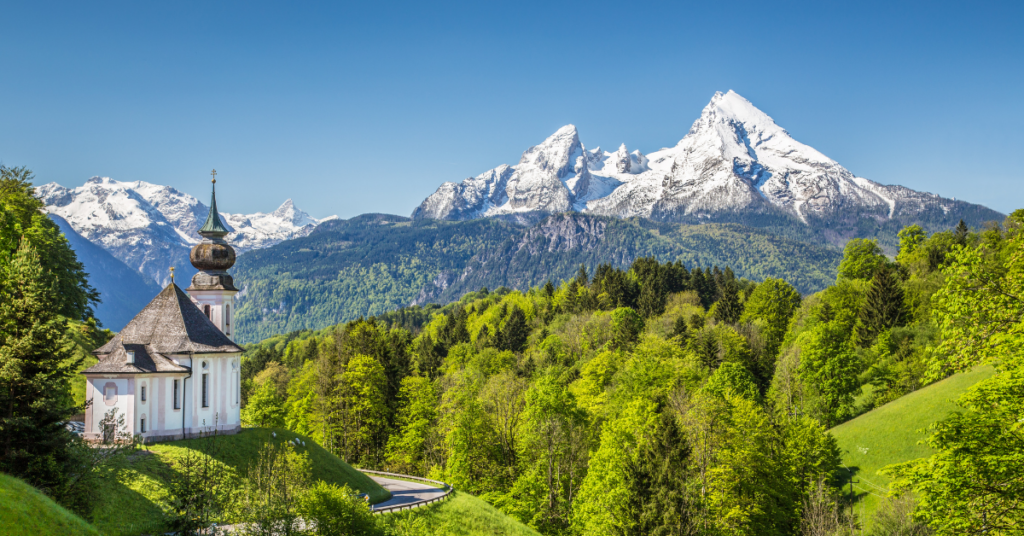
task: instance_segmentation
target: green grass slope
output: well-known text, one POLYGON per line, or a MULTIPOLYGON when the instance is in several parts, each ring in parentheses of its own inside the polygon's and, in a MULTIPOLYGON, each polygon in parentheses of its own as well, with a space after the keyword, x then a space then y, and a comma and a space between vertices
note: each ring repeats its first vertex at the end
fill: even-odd
POLYGON ((389 522, 399 536, 482 536, 486 535, 507 536, 540 536, 537 532, 513 518, 503 513, 484 501, 470 494, 457 492, 452 498, 443 502, 406 512, 387 514, 389 522))
MULTIPOLYGON (((170 508, 169 484, 175 475, 175 460, 197 444, 194 440, 162 443, 148 446, 148 450, 135 453, 104 480, 105 484, 97 494, 94 524, 105 533, 112 535, 133 535, 141 533, 157 533, 166 531, 165 516, 170 508)), ((345 484, 369 495, 373 503, 388 499, 390 494, 364 474, 356 470, 306 437, 281 429, 256 429, 244 429, 240 434, 217 437, 215 461, 231 488, 238 489, 249 465, 256 459, 261 448, 267 442, 283 443, 297 437, 307 445, 296 449, 300 452, 308 453, 312 464, 314 478, 341 485, 345 484), (277 438, 272 438, 272 432, 276 432, 277 438)))
POLYGON ((860 482, 853 485, 859 499, 856 510, 869 526, 880 499, 885 496, 890 479, 877 473, 884 466, 929 456, 933 450, 920 442, 926 437, 929 425, 943 418, 957 408, 953 402, 971 386, 993 375, 994 369, 986 365, 965 373, 955 375, 916 391, 831 429, 843 453, 843 463, 854 472, 854 478, 860 482))
POLYGON ((0 473, 0 533, 6 536, 63 536, 92 535, 99 536, 100 532, 90 524, 66 510, 39 491, 15 477, 0 473))

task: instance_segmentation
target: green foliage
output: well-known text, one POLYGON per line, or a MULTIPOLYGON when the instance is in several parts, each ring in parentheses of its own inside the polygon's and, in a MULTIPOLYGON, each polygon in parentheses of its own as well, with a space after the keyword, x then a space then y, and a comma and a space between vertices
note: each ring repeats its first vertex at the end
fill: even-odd
POLYGON ((12 260, 20 249, 27 248, 34 252, 40 270, 33 276, 39 280, 39 285, 53 289, 52 312, 70 319, 86 321, 92 314, 92 308, 99 300, 99 294, 88 282, 88 276, 58 226, 46 216, 43 203, 34 197, 34 190, 31 184, 34 176, 26 167, 11 168, 0 165, 0 268, 12 260))
POLYGON ((812 386, 816 395, 812 409, 814 416, 827 426, 832 426, 841 422, 852 415, 854 396, 860 389, 857 380, 857 360, 847 327, 842 320, 820 321, 815 328, 804 335, 799 372, 806 383, 812 386))
POLYGON ((612 313, 612 327, 614 334, 611 343, 612 347, 616 349, 627 349, 637 342, 638 338, 644 327, 644 322, 640 315, 635 312, 632 308, 624 307, 616 308, 612 313))
POLYGON ((241 412, 241 420, 246 426, 265 427, 279 427, 284 425, 285 411, 274 384, 268 381, 259 385, 254 394, 250 396, 248 402, 241 412))
POLYGON ((838 270, 838 279, 871 279, 877 270, 886 265, 887 260, 883 254, 877 240, 857 239, 852 239, 845 245, 843 257, 838 270))
POLYGON ((0 433, 0 471, 17 476, 32 485, 48 491, 49 495, 77 512, 87 513, 89 505, 73 488, 74 480, 69 476, 78 469, 73 449, 76 439, 65 427, 65 422, 79 410, 71 394, 72 381, 84 360, 73 353, 66 320, 57 314, 62 300, 57 286, 45 275, 40 256, 29 241, 24 241, 12 257, 0 250, 0 433))
POLYGON ((904 292, 902 286, 889 269, 881 269, 876 271, 872 279, 859 315, 860 324, 859 333, 861 344, 867 346, 871 344, 879 334, 886 330, 905 325, 908 319, 908 313, 906 309, 904 292))
POLYGON ((382 527, 374 517, 365 501, 360 498, 347 486, 342 487, 320 481, 313 485, 301 498, 300 512, 303 520, 312 525, 311 533, 320 536, 372 536, 385 533, 382 527))
POLYGON ((750 372, 740 364, 732 362, 724 362, 712 373, 704 387, 708 392, 724 398, 730 396, 754 400, 759 399, 759 391, 750 372))
MULTIPOLYGON (((1024 454, 1020 416, 1024 411, 1024 296, 1024 234, 1012 215, 1005 232, 993 228, 981 235, 979 246, 954 248, 951 261, 944 270, 947 277, 945 287, 934 297, 943 335, 943 347, 949 351, 952 367, 959 369, 996 360, 997 374, 968 390, 957 402, 962 410, 933 425, 927 442, 936 452, 930 457, 887 468, 888 473, 898 478, 895 487, 898 491, 913 490, 921 497, 915 514, 939 534, 1011 534, 1019 532, 1024 523, 1024 454)), ((954 234, 957 242, 966 243, 968 239, 965 225, 954 234)))

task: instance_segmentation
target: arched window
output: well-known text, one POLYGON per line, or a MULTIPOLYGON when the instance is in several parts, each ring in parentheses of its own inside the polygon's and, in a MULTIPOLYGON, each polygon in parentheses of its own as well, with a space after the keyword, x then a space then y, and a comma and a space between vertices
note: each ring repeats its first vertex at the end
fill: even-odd
POLYGON ((205 315, 207 318, 212 320, 211 315, 211 308, 209 304, 203 306, 203 311, 205 315))

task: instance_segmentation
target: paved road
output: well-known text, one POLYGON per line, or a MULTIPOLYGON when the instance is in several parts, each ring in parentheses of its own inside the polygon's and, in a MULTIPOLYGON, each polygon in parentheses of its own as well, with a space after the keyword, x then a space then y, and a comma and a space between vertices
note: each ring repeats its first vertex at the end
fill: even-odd
POLYGON ((434 486, 431 484, 399 480, 372 475, 368 475, 376 482, 388 490, 392 493, 392 498, 383 502, 372 506, 374 510, 386 507, 401 505, 438 497, 444 494, 445 490, 434 486))

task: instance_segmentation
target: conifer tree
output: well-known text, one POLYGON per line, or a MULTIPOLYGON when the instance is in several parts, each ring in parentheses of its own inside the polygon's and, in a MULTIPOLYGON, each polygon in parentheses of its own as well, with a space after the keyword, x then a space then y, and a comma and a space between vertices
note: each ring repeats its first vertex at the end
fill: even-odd
POLYGON ((731 324, 737 323, 743 311, 739 298, 739 293, 738 286, 735 279, 724 279, 720 289, 720 298, 715 309, 715 319, 720 322, 731 324))
POLYGON ((506 320, 504 326, 501 327, 497 338, 498 349, 502 350, 506 350, 519 353, 525 349, 529 334, 525 313, 517 306, 513 307, 506 320))
POLYGON ((954 242, 960 245, 965 245, 968 237, 969 230, 965 222, 961 219, 957 225, 954 231, 954 242))
POLYGON ((908 315, 904 299, 904 292, 901 284, 889 269, 880 269, 875 273, 859 315, 860 321, 858 333, 862 347, 870 345, 880 333, 891 328, 905 325, 908 315))
POLYGON ((71 463, 71 443, 73 439, 64 424, 78 410, 71 396, 70 384, 84 357, 75 357, 67 331, 67 321, 57 314, 60 299, 56 287, 49 283, 35 249, 24 240, 12 258, 0 251, 0 471, 20 477, 36 487, 47 491, 53 496, 60 496, 67 482, 67 464, 71 463))

